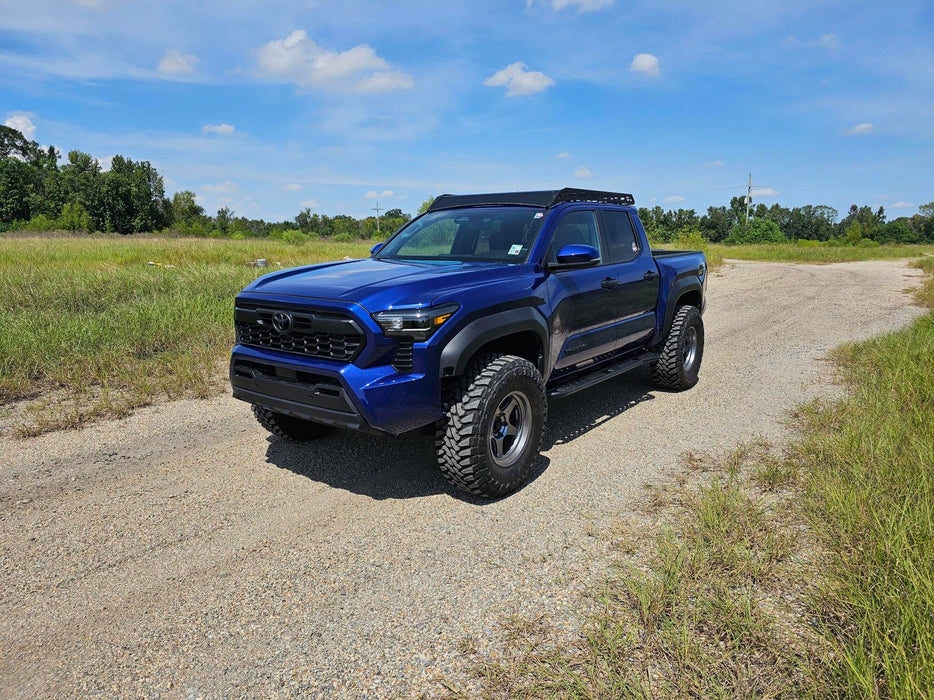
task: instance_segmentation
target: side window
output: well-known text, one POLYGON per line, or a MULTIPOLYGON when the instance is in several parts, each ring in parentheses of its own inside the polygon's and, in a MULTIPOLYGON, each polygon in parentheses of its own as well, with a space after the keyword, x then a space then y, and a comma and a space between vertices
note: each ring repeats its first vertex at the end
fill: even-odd
POLYGON ((615 211, 604 211, 603 215, 606 226, 606 237, 608 249, 606 253, 606 262, 613 263, 627 262, 635 259, 639 253, 639 246, 630 217, 627 212, 615 211))
POLYGON ((591 211, 576 211, 565 215, 559 221, 555 230, 545 259, 554 263, 558 251, 564 246, 570 244, 582 244, 591 246, 603 255, 600 244, 595 213, 591 211))

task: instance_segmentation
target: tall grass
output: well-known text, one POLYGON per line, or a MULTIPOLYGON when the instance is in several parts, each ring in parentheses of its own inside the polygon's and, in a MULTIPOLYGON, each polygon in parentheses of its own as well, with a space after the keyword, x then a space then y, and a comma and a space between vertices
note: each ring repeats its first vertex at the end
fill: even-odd
MULTIPOLYGON (((802 466, 803 510, 822 548, 828 552, 821 589, 816 600, 823 630, 836 645, 840 662, 828 672, 828 685, 851 697, 934 698, 934 313, 930 313, 905 330, 839 349, 835 356, 852 393, 845 399, 830 405, 818 403, 803 408, 800 415, 804 438, 796 447, 792 458, 802 466)), ((934 285, 929 277, 919 298, 934 309, 934 285)), ((934 260, 925 260, 922 267, 934 272, 934 260)))
POLYGON ((54 400, 40 400, 19 430, 26 433, 73 425, 99 415, 119 415, 161 397, 204 397, 217 390, 220 366, 233 341, 232 300, 237 291, 258 275, 270 270, 249 267, 250 261, 263 256, 273 268, 367 255, 367 243, 317 243, 300 246, 271 241, 227 241, 198 239, 20 238, 0 240, 0 405, 53 392, 54 400))

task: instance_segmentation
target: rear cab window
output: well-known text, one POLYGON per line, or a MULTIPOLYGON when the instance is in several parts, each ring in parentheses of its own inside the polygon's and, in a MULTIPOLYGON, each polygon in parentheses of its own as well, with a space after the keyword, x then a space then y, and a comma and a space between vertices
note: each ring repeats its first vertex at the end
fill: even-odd
POLYGON ((629 262, 635 259, 641 251, 640 243, 628 212, 611 210, 604 210, 602 213, 604 234, 607 244, 607 249, 605 255, 606 262, 613 263, 629 262))

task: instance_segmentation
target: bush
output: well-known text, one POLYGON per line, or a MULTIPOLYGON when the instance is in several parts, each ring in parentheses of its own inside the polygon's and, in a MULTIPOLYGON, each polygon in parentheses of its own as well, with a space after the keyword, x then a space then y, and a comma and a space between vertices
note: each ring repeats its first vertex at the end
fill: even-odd
POLYGON ((870 239, 862 239, 857 242, 857 247, 869 248, 880 247, 880 242, 870 239))
POLYGON ((21 229, 23 230, 39 232, 59 230, 59 224, 57 220, 43 214, 40 214, 35 216, 27 222, 22 224, 21 229))
POLYGON ((335 242, 346 243, 352 242, 356 239, 348 233, 341 233, 336 235, 331 240, 335 242))
POLYGON ((760 218, 751 220, 747 226, 740 224, 736 225, 724 242, 731 245, 738 244, 777 243, 788 242, 775 221, 760 218))
POLYGON ((799 247, 809 247, 807 248, 815 247, 819 247, 822 243, 818 240, 802 239, 798 239, 795 244, 799 247))
POLYGON ((286 230, 280 230, 271 232, 269 238, 276 240, 278 240, 291 245, 303 245, 307 242, 309 237, 307 235, 296 229, 290 229, 286 230))
POLYGON ((65 204, 58 219, 58 227, 64 230, 75 232, 80 231, 90 232, 92 228, 91 216, 81 204, 69 202, 65 204))

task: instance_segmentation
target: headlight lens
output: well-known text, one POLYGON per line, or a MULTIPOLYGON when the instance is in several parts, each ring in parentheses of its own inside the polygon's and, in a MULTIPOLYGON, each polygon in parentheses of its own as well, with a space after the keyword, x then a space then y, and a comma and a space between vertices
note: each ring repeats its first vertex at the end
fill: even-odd
POLYGON ((409 337, 417 341, 423 341, 429 338, 459 309, 459 305, 454 302, 433 307, 416 309, 386 310, 372 315, 387 336, 409 337))

